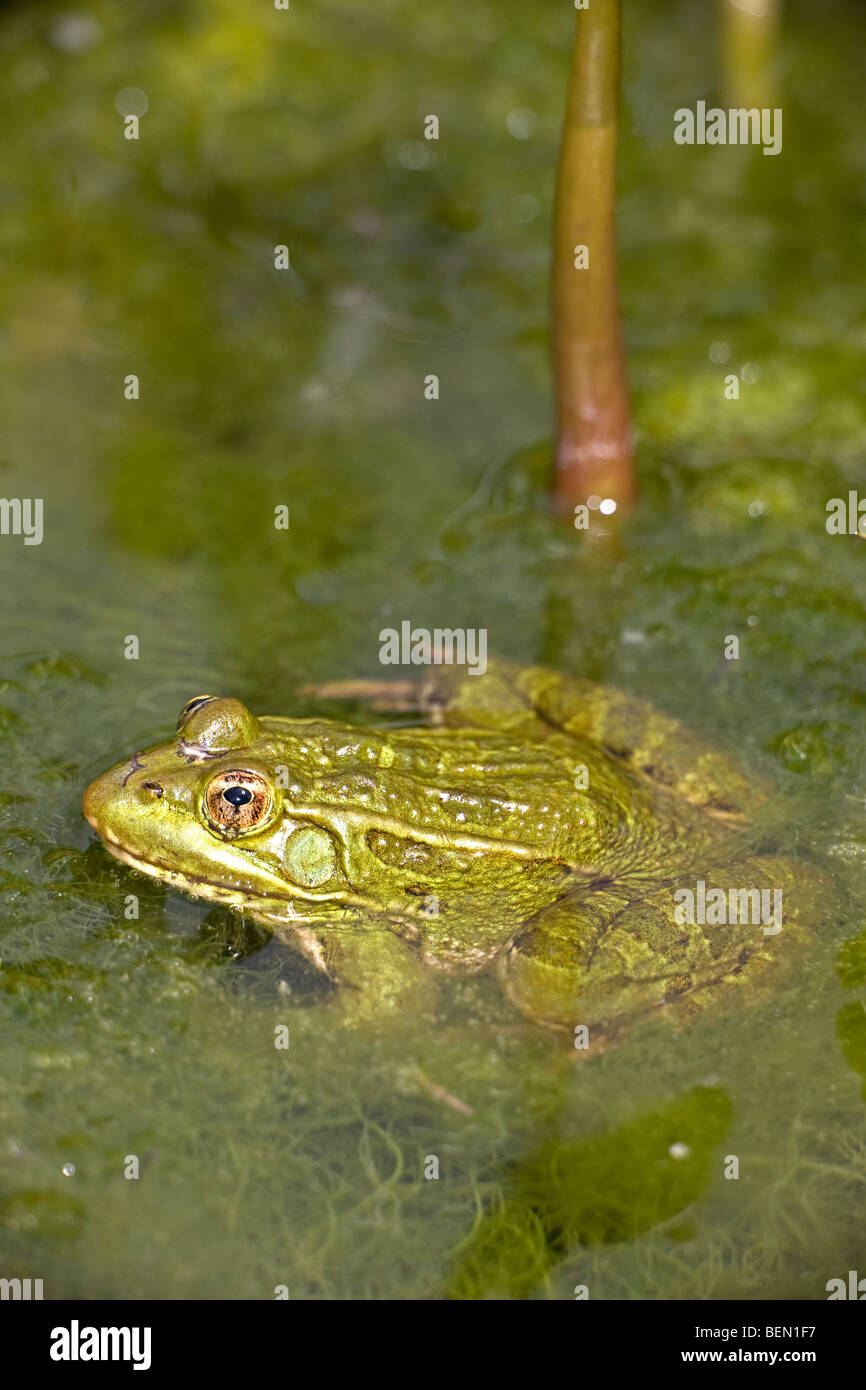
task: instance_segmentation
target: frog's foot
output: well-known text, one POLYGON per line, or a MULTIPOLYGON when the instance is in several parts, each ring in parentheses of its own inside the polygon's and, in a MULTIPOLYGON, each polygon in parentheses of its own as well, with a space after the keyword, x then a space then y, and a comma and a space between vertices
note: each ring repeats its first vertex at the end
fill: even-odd
POLYGON ((782 858, 755 856, 681 880, 608 883, 579 890, 539 913, 519 932, 501 962, 504 989, 514 1004, 531 1020, 574 1034, 576 1045, 590 1056, 622 1035, 639 1017, 658 1012, 683 1027, 710 1007, 759 1002, 770 996, 827 909, 828 882, 815 868, 782 858))
POLYGON ((515 686, 541 720, 567 734, 591 739, 659 786, 726 823, 737 824, 768 800, 769 787, 756 773, 743 774, 730 761, 675 720, 646 703, 616 689, 538 668, 516 671, 515 686))
POLYGON ((360 924, 356 927, 293 929, 292 938, 303 952, 337 987, 333 1001, 322 1005, 322 1012, 327 1011, 339 1025, 357 1025, 407 1014, 420 1020, 432 1011, 435 1001, 435 983, 430 972, 422 963, 418 951, 386 928, 360 924))
POLYGON ((482 675, 472 674, 467 667, 444 660, 445 653, 438 647, 433 650, 433 662, 416 676, 391 680, 349 679, 309 684, 301 688, 301 693, 324 699, 358 701, 375 710, 420 713, 432 723, 493 729, 498 732, 523 726, 528 730, 537 726, 537 714, 528 698, 517 686, 516 680, 521 670, 506 663, 492 662, 482 675))
POLYGON ((328 700, 353 701, 361 702, 373 710, 395 712, 415 712, 423 709, 421 681, 408 679, 391 681, 362 679, 348 679, 309 684, 301 687, 301 693, 328 700))

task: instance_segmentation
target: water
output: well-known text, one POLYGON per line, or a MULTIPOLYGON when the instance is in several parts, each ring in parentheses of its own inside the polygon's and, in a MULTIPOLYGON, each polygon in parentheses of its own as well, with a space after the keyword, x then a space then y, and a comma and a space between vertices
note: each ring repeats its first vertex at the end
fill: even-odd
POLYGON ((859 539, 826 534, 824 504, 862 481, 864 319, 862 85, 847 59, 863 28, 856 6, 787 6, 780 68, 785 114, 784 154, 674 146, 672 110, 722 96, 714 37, 702 6, 627 6, 620 216, 623 287, 642 497, 615 550, 600 551, 549 517, 543 494, 549 448, 548 225, 571 13, 473 2, 455 32, 452 6, 398 1, 254 15, 224 3, 80 7, 77 47, 41 6, 4 7, 2 23, 2 493, 45 498, 44 544, 2 537, 2 771, 0 1275, 44 1277, 46 1297, 271 1298, 281 1285, 295 1298, 569 1297, 583 1283, 593 1298, 825 1298, 825 1281, 857 1266, 866 1186, 864 889, 864 555, 859 539), (553 1039, 520 1023, 487 979, 443 983, 435 1022, 338 1033, 323 1022, 314 979, 276 942, 113 864, 80 818, 80 792, 98 770, 169 731, 183 701, 205 689, 234 693, 260 713, 312 713, 305 682, 378 673, 378 631, 408 618, 417 626, 487 627, 491 651, 583 673, 642 694, 779 783, 775 833, 787 849, 828 866, 837 889, 814 949, 776 1000, 682 1032, 649 1022, 617 1049, 577 1067, 553 1039), (114 97, 127 86, 149 94, 139 142, 125 141, 114 97), (722 379, 748 362, 753 380, 727 402, 722 379), (440 142, 421 142, 427 113, 440 114, 440 142), (292 270, 273 270, 275 244, 289 245, 292 270), (440 401, 423 399, 427 374, 440 376, 440 401), (740 636, 739 661, 723 660, 727 635, 740 636), (275 506, 289 506, 290 530, 273 529, 275 506), (140 377, 140 400, 123 399, 127 374, 140 377), (139 920, 124 918, 127 894, 139 896, 139 920), (740 1178, 725 1179, 726 1155, 739 1157, 740 1178))

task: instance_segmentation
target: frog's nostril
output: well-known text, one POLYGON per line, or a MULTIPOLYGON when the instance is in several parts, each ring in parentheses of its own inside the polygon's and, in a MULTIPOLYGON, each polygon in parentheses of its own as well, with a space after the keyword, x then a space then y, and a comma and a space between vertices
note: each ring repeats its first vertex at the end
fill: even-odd
POLYGON ((164 788, 159 784, 152 781, 148 781, 143 783, 144 790, 148 791, 154 799, 161 799, 164 794, 164 788))

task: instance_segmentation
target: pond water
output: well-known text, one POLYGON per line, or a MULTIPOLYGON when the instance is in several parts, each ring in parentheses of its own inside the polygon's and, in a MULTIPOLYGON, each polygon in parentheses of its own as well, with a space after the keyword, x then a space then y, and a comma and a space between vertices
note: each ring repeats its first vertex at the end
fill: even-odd
POLYGON ((3 495, 44 498, 43 544, 2 536, 0 984, 0 1276, 44 1277, 46 1297, 271 1299, 282 1285, 293 1299, 568 1298, 583 1284, 592 1298, 825 1298, 826 1280, 862 1266, 866 1179, 866 736, 866 549, 859 537, 827 534, 825 505, 863 480, 865 324, 863 82, 848 56, 862 40, 863 13, 840 0, 786 5, 778 59, 784 152, 674 145, 673 110, 724 98, 717 34, 707 5, 625 3, 620 219, 622 288, 642 498, 610 548, 553 519, 544 497, 551 445, 547 298, 551 201, 573 12, 503 0, 447 0, 338 0, 286 12, 222 1, 42 6, 4 5, 0 14, 0 392, 3 495), (823 865, 836 895, 799 970, 773 1000, 681 1031, 648 1020, 615 1049, 577 1065, 557 1040, 521 1021, 487 977, 442 982, 436 1018, 335 1031, 300 960, 253 928, 112 862, 80 816, 83 787, 109 764, 169 734, 182 703, 204 689, 235 694, 258 713, 312 714, 308 682, 380 675, 378 632, 405 620, 424 627, 483 627, 496 654, 587 675, 647 698, 776 783, 774 833, 787 851, 823 865), (123 139, 121 91, 147 94, 138 141, 123 139), (422 139, 428 113, 440 116, 439 142, 422 139), (274 245, 288 246, 291 269, 274 270, 274 245), (728 373, 742 375, 738 401, 723 395, 728 373), (740 636, 739 660, 723 658, 728 635, 740 636), (440 379, 439 401, 424 399, 428 374, 440 379))

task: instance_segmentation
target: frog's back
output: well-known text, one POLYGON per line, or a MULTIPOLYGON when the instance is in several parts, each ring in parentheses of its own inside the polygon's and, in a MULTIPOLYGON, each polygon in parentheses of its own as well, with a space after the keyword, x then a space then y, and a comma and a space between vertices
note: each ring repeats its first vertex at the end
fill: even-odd
POLYGON ((265 720, 262 731, 276 736, 270 757, 285 754, 295 773, 288 797, 345 819, 356 818, 372 829, 460 847, 487 844, 531 858, 552 859, 589 873, 630 858, 629 845, 648 847, 658 830, 658 806, 650 788, 589 739, 565 735, 539 725, 536 739, 480 730, 443 727, 363 729, 321 721, 265 720))

